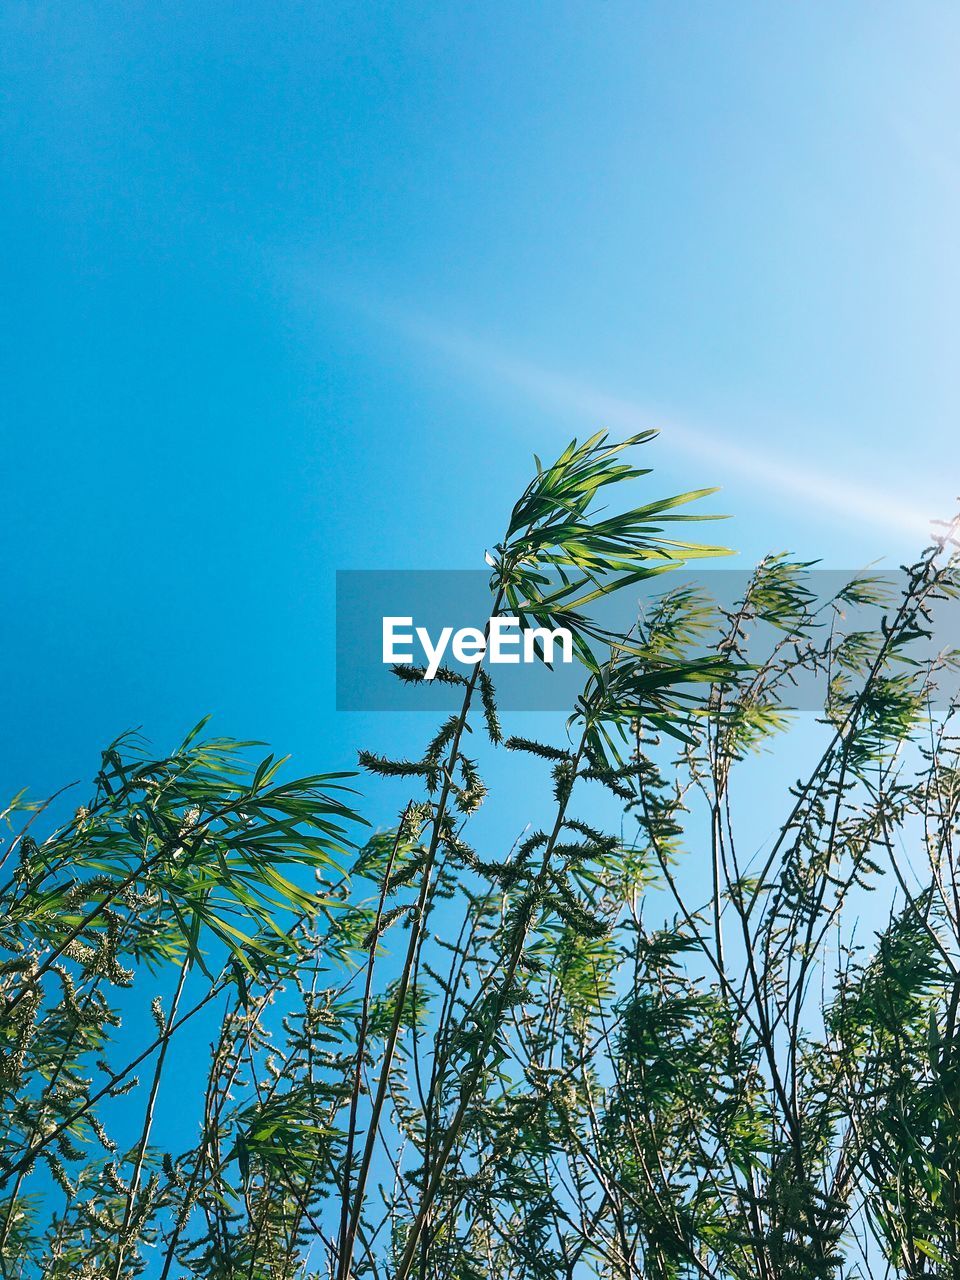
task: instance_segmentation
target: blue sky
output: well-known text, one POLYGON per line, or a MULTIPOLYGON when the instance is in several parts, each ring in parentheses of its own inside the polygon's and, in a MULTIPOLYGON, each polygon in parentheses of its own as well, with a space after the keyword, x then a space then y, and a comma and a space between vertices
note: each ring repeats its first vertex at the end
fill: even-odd
POLYGON ((10 3, 0 17, 4 341, 2 347, 3 725, 0 784, 5 794, 28 782, 40 793, 93 770, 99 745, 132 724, 166 745, 208 710, 220 731, 265 737, 308 769, 342 767, 358 741, 387 748, 413 730, 406 716, 388 725, 333 713, 332 598, 337 567, 475 567, 497 534, 534 451, 549 455, 574 434, 662 426, 648 456, 655 490, 722 484, 723 538, 747 560, 783 547, 840 567, 901 559, 921 544, 926 517, 949 513, 960 486, 955 439, 960 377, 957 358, 960 20, 951 5, 592 3, 538 5, 10 3))
MULTIPOLYGON (((409 755, 431 727, 423 717, 334 712, 333 583, 337 568, 479 568, 537 454, 557 453, 571 435, 663 428, 643 462, 657 468, 644 495, 721 484, 712 508, 732 515, 718 533, 748 564, 768 550, 790 549, 840 568, 905 559, 921 545, 928 516, 949 514, 960 487, 957 462, 960 151, 960 17, 953 6, 923 3, 691 4, 676 0, 537 4, 75 2, 6 1, 0 10, 0 295, 5 310, 0 358, 0 580, 2 584, 0 797, 27 785, 39 796, 96 770, 100 746, 135 725, 165 749, 208 711, 218 732, 266 739, 305 773, 351 766, 357 745, 409 755)), ((542 780, 514 759, 494 773, 487 837, 514 839, 542 780)), ((390 786, 375 790, 366 812, 384 824, 405 796, 390 786)), ((207 1031, 177 1049, 185 1080, 203 1064, 207 1031)), ((758 839, 777 823, 773 807, 748 804, 758 839)), ((768 763, 776 785, 803 771, 787 754, 768 763)), ((809 726, 794 737, 791 751, 813 749, 809 726)))

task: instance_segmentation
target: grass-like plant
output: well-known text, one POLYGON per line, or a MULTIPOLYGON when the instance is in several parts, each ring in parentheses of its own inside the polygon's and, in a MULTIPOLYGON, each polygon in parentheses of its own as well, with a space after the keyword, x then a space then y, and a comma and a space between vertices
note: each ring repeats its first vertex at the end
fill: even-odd
MULTIPOLYGON (((626 635, 597 621, 597 602, 717 549, 673 538, 696 493, 620 509, 646 474, 623 457, 648 434, 615 446, 599 435, 536 470, 491 557, 491 612, 572 630, 584 686, 556 742, 505 735, 489 670, 441 671, 460 703, 410 761, 361 751, 360 764, 399 789, 395 825, 365 833, 358 781, 334 774, 285 781, 279 761, 245 764, 253 745, 205 739, 202 725, 166 759, 129 736, 105 751, 91 800, 61 826, 50 820, 59 808, 13 801, 0 869, 0 1270, 7 1277, 389 1280, 673 1280, 826 1280, 831 1277, 960 1277, 960 886, 956 861, 960 796, 956 702, 936 687, 956 660, 923 649, 939 601, 958 594, 955 524, 904 574, 902 596, 890 602, 867 576, 823 600, 812 588, 811 566, 776 555, 759 564, 735 608, 722 608, 688 585, 662 592, 626 635), (482 759, 500 750, 527 754, 544 769, 544 790, 508 818, 525 835, 511 848, 476 848, 470 821, 485 799, 482 759), (170 1061, 199 1025, 211 1043, 205 1081, 192 1097, 171 1086, 170 1061), (800 680, 823 691, 816 735, 790 736, 790 709, 800 680), (765 779, 764 751, 795 752, 795 782, 777 792, 765 779), (164 1116, 189 1114, 194 1141, 171 1143, 164 1116), (873 611, 874 622, 855 630, 848 616, 873 611)), ((425 673, 405 666, 396 675, 416 687, 425 673)))

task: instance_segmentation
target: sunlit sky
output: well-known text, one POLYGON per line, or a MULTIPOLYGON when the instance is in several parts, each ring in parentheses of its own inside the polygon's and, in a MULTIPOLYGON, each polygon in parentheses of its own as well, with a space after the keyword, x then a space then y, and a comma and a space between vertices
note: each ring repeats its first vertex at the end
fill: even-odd
POLYGON ((101 743, 134 724, 165 746, 208 710, 221 731, 267 738, 308 769, 343 766, 357 743, 410 731, 333 711, 332 580, 336 567, 477 567, 537 453, 548 456, 573 435, 661 426, 649 492, 721 485, 712 509, 731 513, 721 535, 745 563, 781 548, 840 567, 901 560, 922 545, 927 518, 949 514, 960 487, 957 444, 960 181, 960 15, 949 4, 591 3, 570 4, 29 3, 9 0, 0 13, 4 339, 2 380, 3 792, 91 775, 101 743))

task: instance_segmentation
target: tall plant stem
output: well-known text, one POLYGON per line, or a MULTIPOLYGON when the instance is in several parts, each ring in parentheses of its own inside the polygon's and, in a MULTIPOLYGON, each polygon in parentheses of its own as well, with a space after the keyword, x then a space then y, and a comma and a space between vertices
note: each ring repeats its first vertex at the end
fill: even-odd
MULTIPOLYGON (((445 1133, 436 1157, 432 1162, 431 1174, 423 1195, 420 1208, 407 1236, 404 1251, 394 1280, 407 1280, 448 1160, 462 1129, 463 1123, 480 1081, 523 953, 530 923, 529 919, 518 932, 481 1046, 462 1090, 459 1104, 452 1120, 445 1133)), ((551 857, 562 828, 570 796, 586 745, 589 725, 585 726, 572 763, 570 784, 561 795, 552 832, 545 848, 537 881, 538 889, 546 883, 551 857)))
POLYGON ((144 1121, 128 1189, 123 1219, 118 1244, 116 1259, 112 1272, 112 1280, 119 1280, 126 1249, 127 1235, 131 1222, 154 1118, 156 1103, 170 1040, 169 1034, 176 1016, 190 966, 190 959, 188 955, 183 962, 171 1005, 170 1012, 163 1025, 164 1039, 158 1054, 144 1116, 144 1121))
POLYGON ((356 1064, 351 1094, 346 1149, 344 1159, 343 1185, 338 1243, 340 1258, 344 1256, 350 1231, 350 1191, 353 1157, 363 1071, 363 1061, 369 1024, 369 1015, 376 950, 378 946, 380 927, 390 880, 405 825, 412 805, 408 804, 404 810, 396 834, 385 870, 377 907, 370 945, 356 1052, 356 1064))
MULTIPOLYGON (((352 1267, 352 1254, 363 1205, 364 1194, 382 1113, 389 1089, 390 1074, 401 1027, 406 999, 427 911, 433 872, 449 803, 460 746, 479 676, 479 662, 468 679, 448 754, 440 793, 433 817, 430 842, 422 873, 420 889, 411 921, 409 942, 397 989, 394 1014, 388 1035, 357 1178, 357 1184, 345 1237, 342 1241, 338 1263, 337 1280, 348 1280, 352 1267)), ((498 614, 502 604, 503 592, 502 587, 497 593, 491 616, 498 614)), ((349 1196, 350 1187, 344 1186, 344 1195, 349 1196)), ((484 635, 489 634, 489 622, 484 635)))

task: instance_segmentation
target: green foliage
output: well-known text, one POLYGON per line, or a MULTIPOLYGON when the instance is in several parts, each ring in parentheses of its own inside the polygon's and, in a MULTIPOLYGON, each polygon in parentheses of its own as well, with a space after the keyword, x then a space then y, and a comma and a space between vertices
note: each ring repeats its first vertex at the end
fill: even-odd
MULTIPOLYGON (((202 739, 202 725, 168 758, 130 737, 106 751, 90 800, 64 823, 18 796, 4 816, 12 833, 0 861, 0 1272, 17 1277, 387 1280, 838 1280, 960 1276, 960 940, 958 707, 935 689, 956 658, 923 651, 939 603, 958 594, 955 524, 906 572, 900 600, 867 576, 818 601, 810 563, 767 557, 731 609, 684 585, 647 604, 629 636, 611 634, 590 612, 599 601, 712 549, 665 536, 694 495, 598 510, 645 475, 601 434, 536 470, 491 558, 493 611, 573 629, 585 683, 557 742, 505 733, 489 674, 440 671, 461 702, 410 760, 361 751, 362 768, 409 794, 396 819, 365 837, 343 774, 284 780, 280 762, 244 763, 250 745, 202 739), (509 824, 523 833, 510 848, 490 848, 475 815, 486 800, 485 754, 503 749, 528 756, 544 784, 509 824), (792 693, 804 679, 823 695, 818 737, 793 786, 778 794, 761 772, 773 747, 791 748, 792 693), (167 1051, 200 1023, 215 1036, 197 1096, 178 1091, 167 1051), (175 1149, 162 1118, 181 1106, 196 1123, 186 1150, 175 1149)), ((424 672, 401 666, 397 677, 417 686, 424 672)))

